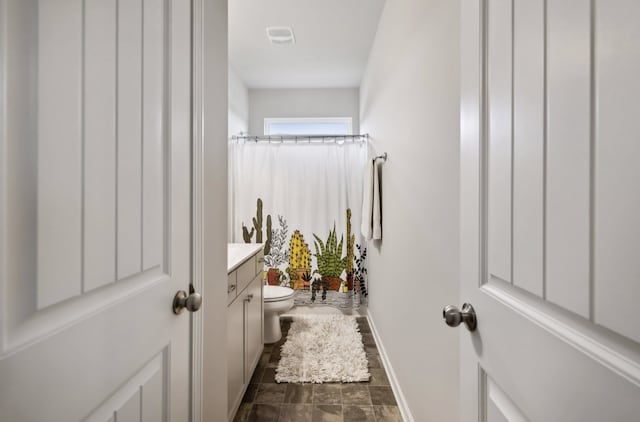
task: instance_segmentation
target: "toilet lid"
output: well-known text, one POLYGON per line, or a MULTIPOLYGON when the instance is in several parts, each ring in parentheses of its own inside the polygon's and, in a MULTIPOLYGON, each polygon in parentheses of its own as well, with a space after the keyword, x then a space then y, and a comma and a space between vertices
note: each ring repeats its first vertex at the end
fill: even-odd
POLYGON ((263 291, 264 301, 266 302, 287 299, 294 295, 294 290, 287 287, 279 286, 265 285, 263 291))

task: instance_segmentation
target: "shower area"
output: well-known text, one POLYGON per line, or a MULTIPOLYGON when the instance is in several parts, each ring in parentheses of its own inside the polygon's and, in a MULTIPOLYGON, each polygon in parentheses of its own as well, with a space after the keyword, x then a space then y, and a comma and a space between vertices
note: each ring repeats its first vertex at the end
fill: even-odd
POLYGON ((331 134, 309 133, 315 131, 350 131, 351 119, 282 119, 278 122, 268 121, 265 126, 266 135, 252 135, 240 134, 231 137, 229 147, 229 235, 231 243, 264 243, 264 282, 270 284, 294 288, 294 302, 297 307, 315 307, 330 306, 346 313, 356 313, 367 297, 366 240, 362 233, 363 186, 368 162, 367 158, 368 136, 342 133, 331 134))
POLYGON ((364 187, 373 157, 377 154, 374 140, 360 130, 360 86, 385 0, 300 4, 294 1, 256 2, 249 0, 237 0, 229 3, 229 28, 228 217, 228 242, 233 243, 264 243, 264 282, 294 289, 296 306, 311 306, 320 311, 325 304, 344 311, 357 309, 367 302, 367 230, 362 230, 364 187))

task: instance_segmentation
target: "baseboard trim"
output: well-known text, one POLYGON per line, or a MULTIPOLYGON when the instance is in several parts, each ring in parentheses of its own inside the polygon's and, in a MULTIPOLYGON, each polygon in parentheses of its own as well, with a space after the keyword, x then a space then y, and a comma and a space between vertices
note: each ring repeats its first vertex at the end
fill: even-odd
POLYGON ((387 354, 383 343, 381 340, 375 324, 368 309, 367 310, 367 318, 373 336, 376 343, 381 360, 388 377, 390 384, 398 405, 401 414, 405 422, 415 422, 415 421, 410 411, 403 393, 401 389, 394 371, 387 354))

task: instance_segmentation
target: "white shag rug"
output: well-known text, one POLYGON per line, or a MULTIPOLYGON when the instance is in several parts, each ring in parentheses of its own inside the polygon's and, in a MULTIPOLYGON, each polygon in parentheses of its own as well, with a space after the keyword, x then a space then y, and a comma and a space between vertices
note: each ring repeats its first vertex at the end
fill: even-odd
POLYGON ((370 376, 367 359, 362 340, 355 317, 344 315, 300 315, 294 316, 289 330, 286 341, 281 348, 281 357, 276 372, 275 378, 277 382, 300 383, 352 382, 360 382, 369 380, 370 376))

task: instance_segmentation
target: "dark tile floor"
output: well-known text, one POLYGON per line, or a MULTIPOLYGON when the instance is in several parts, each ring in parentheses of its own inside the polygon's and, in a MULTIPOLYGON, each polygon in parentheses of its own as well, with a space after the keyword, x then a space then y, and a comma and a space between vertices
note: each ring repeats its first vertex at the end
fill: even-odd
POLYGON ((283 318, 281 322, 283 334, 281 341, 272 345, 265 345, 265 349, 234 420, 236 422, 399 422, 403 422, 386 374, 381 362, 369 325, 365 317, 358 317, 358 323, 369 362, 371 377, 368 382, 356 383, 296 384, 283 383, 279 384, 275 382, 275 371, 280 358, 280 347, 285 341, 291 321, 283 318))

